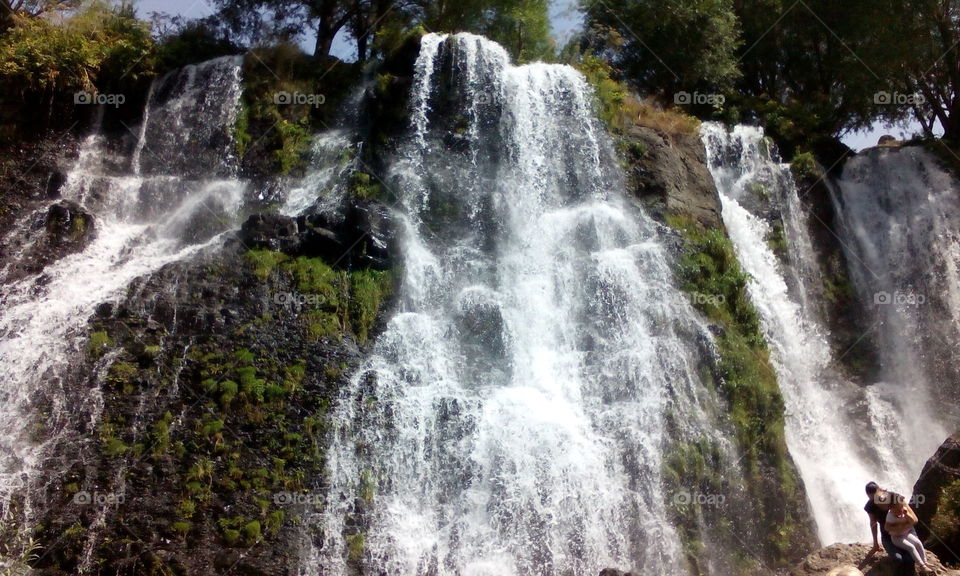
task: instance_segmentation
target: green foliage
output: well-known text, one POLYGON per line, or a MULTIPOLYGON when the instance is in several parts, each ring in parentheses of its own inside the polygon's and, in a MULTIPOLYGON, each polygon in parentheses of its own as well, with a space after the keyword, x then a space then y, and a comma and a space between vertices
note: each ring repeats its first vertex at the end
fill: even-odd
POLYGON ((609 127, 614 127, 616 120, 620 118, 621 107, 627 95, 627 88, 619 82, 613 79, 614 70, 610 63, 594 55, 587 54, 572 63, 585 77, 593 87, 598 103, 598 115, 609 127))
POLYGON ((348 559, 354 562, 358 562, 362 559, 365 548, 365 535, 361 533, 362 534, 347 535, 346 537, 348 554, 348 559))
POLYGON ((275 156, 279 170, 279 174, 284 175, 296 169, 304 168, 312 137, 308 127, 308 122, 305 116, 296 121, 291 121, 281 117, 274 127, 280 138, 280 148, 274 151, 275 156))
POLYGON ((91 333, 87 348, 90 355, 95 358, 100 358, 103 354, 113 343, 107 332, 103 331, 98 331, 91 333))
POLYGON ((113 386, 121 388, 127 391, 131 390, 130 386, 135 383, 138 379, 139 370, 137 366, 129 362, 122 361, 118 361, 111 364, 106 381, 113 386))
POLYGON ((352 324, 354 333, 360 343, 365 343, 375 322, 384 298, 389 295, 392 290, 393 282, 392 276, 389 271, 362 270, 353 272, 350 277, 351 283, 351 298, 350 303, 352 324))
POLYGON ((936 512, 931 522, 930 531, 948 541, 956 541, 960 533, 960 480, 954 480, 952 483, 943 488, 936 512))
POLYGON ((332 337, 339 336, 343 329, 339 317, 328 312, 314 311, 306 314, 307 326, 307 334, 310 339, 314 341, 332 337))
POLYGON ((809 152, 804 152, 796 154, 790 164, 791 170, 796 180, 811 179, 815 180, 821 178, 821 172, 813 154, 809 152))
POLYGON ((547 0, 460 0, 456 2, 425 3, 421 22, 429 30, 472 32, 486 36, 500 43, 519 61, 527 61, 539 59, 551 59, 555 50, 551 41, 547 0))
POLYGON ((155 49, 153 56, 158 70, 169 70, 182 67, 189 64, 206 61, 217 57, 242 53, 243 50, 213 29, 209 21, 194 20, 177 27, 172 33, 164 34, 160 43, 155 49))
POLYGON ((242 105, 234 126, 237 150, 245 164, 272 175, 302 172, 309 157, 313 134, 329 127, 339 101, 356 81, 359 67, 337 61, 331 62, 319 61, 308 56, 295 44, 282 42, 272 46, 261 46, 252 50, 244 65, 242 105))
POLYGON ((780 259, 784 261, 788 258, 789 252, 788 243, 783 224, 780 220, 774 222, 769 233, 765 239, 772 252, 780 259))
POLYGON ((350 181, 350 186, 351 194, 356 197, 365 200, 382 200, 384 197, 384 191, 382 186, 377 182, 373 181, 371 175, 360 171, 356 171, 351 174, 350 181))
POLYGON ((254 520, 244 525, 243 530, 244 541, 247 546, 252 546, 260 540, 261 536, 261 526, 259 521, 254 520))
POLYGON ((42 18, 18 18, 13 27, 0 37, 0 83, 13 90, 52 91, 93 91, 109 77, 129 76, 133 78, 151 72, 144 63, 152 48, 149 28, 144 22, 137 20, 131 8, 116 8, 105 2, 95 1, 68 17, 62 25, 42 18))
POLYGON ((177 535, 182 538, 185 538, 189 533, 192 528, 192 524, 187 521, 176 521, 171 524, 171 530, 177 535))
POLYGON ((285 518, 285 512, 282 510, 276 510, 267 514, 267 518, 265 526, 265 531, 269 534, 274 536, 278 534, 285 518))
MULTIPOLYGON (((760 507, 769 499, 782 502, 792 497, 798 485, 789 459, 785 441, 784 404, 761 330, 759 316, 749 299, 747 288, 749 278, 741 269, 730 241, 721 230, 707 230, 689 218, 668 217, 668 223, 683 234, 685 242, 679 273, 683 289, 688 293, 704 296, 694 300, 696 307, 720 328, 716 340, 719 357, 719 370, 723 383, 749 488, 760 507), (777 494, 770 493, 771 480, 768 474, 775 474, 773 481, 777 494)), ((765 544, 779 558, 788 558, 791 541, 799 527, 789 508, 779 521, 779 532, 767 534, 765 544)), ((691 472, 698 474, 701 469, 696 460, 692 463, 687 452, 679 463, 669 463, 675 474, 691 472)))
POLYGON ((264 249, 257 249, 248 251, 243 255, 248 264, 252 266, 254 275, 261 281, 266 281, 281 262, 284 262, 290 258, 283 253, 264 249))
POLYGON ((672 102, 675 94, 682 92, 728 90, 740 74, 737 64, 736 51, 741 44, 739 26, 731 0, 636 0, 625 3, 611 3, 604 0, 583 0, 582 5, 591 42, 596 50, 607 56, 632 84, 645 93, 657 94, 672 102))
POLYGON ((122 441, 117 435, 117 426, 109 422, 105 422, 100 426, 99 433, 102 453, 109 458, 115 458, 124 455, 130 450, 129 446, 122 441))
POLYGON ((160 456, 165 454, 169 451, 170 445, 170 428, 173 418, 171 413, 167 410, 163 415, 153 426, 151 430, 151 438, 153 442, 153 448, 152 452, 154 456, 160 456))

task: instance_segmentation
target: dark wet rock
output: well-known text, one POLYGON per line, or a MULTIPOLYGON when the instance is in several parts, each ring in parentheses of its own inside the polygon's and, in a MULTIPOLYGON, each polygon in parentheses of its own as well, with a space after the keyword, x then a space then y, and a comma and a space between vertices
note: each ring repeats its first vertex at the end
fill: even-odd
MULTIPOLYGON (((348 374, 357 368, 364 351, 349 332, 310 337, 311 310, 286 305, 278 295, 296 294, 298 287, 292 274, 277 269, 265 279, 256 276, 241 247, 232 245, 189 261, 170 264, 151 276, 134 282, 123 301, 112 307, 102 307, 89 330, 107 335, 108 343, 75 368, 75 380, 65 385, 77 408, 71 416, 78 431, 90 422, 97 428, 82 436, 65 435, 51 450, 51 458, 67 464, 54 467, 44 486, 49 509, 36 511, 42 527, 35 536, 46 552, 37 563, 38 575, 63 576, 79 572, 85 549, 95 531, 93 557, 102 574, 228 574, 294 576, 307 537, 295 518, 311 511, 286 505, 277 495, 286 492, 308 494, 323 483, 324 463, 321 422, 348 374), (75 494, 123 495, 123 501, 103 509, 77 501, 75 494), (103 415, 96 419, 82 408, 92 386, 100 389, 103 415)), ((275 219, 276 227, 290 231, 290 220, 275 219)))
POLYGON ((351 204, 347 219, 347 230, 348 238, 359 267, 387 270, 392 267, 391 256, 395 239, 395 231, 389 210, 383 203, 358 201, 351 204))
POLYGON ((66 256, 80 252, 95 238, 96 234, 94 217, 74 202, 63 200, 42 211, 34 212, 29 221, 14 233, 15 237, 10 239, 10 246, 12 250, 10 266, 5 280, 10 281, 41 272, 46 266, 66 256))
POLYGON ((238 235, 242 243, 249 249, 267 249, 277 251, 284 251, 295 250, 300 242, 298 226, 296 219, 276 214, 254 214, 244 222, 238 235))
POLYGON ((946 488, 960 484, 960 434, 956 434, 946 440, 926 463, 913 489, 916 512, 920 521, 916 527, 918 534, 928 548, 949 563, 960 564, 960 529, 955 522, 937 522, 938 516, 943 517, 960 512, 960 502, 950 500, 945 493, 946 488), (947 524, 953 524, 954 530, 945 533, 942 527, 947 524))
POLYGON ((706 153, 702 143, 697 135, 681 133, 668 135, 652 128, 632 125, 621 138, 626 159, 629 165, 627 171, 633 194, 642 201, 652 216, 662 221, 667 216, 687 216, 699 222, 708 228, 723 228, 720 199, 706 164, 706 153))
POLYGON ((321 258, 332 266, 344 269, 364 269, 387 270, 391 268, 391 256, 395 235, 388 207, 379 202, 354 199, 346 202, 341 211, 334 213, 325 212, 305 215, 296 219, 276 214, 257 214, 250 217, 243 225, 237 237, 246 249, 266 249, 290 254, 321 258))

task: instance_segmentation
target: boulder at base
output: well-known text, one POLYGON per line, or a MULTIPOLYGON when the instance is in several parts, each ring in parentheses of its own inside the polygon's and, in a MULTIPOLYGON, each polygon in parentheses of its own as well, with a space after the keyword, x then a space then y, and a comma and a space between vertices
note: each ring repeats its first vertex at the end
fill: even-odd
MULTIPOLYGON (((862 571, 865 576, 898 576, 905 571, 898 571, 899 565, 888 558, 882 550, 871 558, 867 558, 871 546, 867 544, 834 544, 808 555, 802 562, 789 572, 789 576, 825 576, 838 567, 854 567, 862 571)), ((928 565, 933 568, 938 576, 960 576, 960 571, 949 569, 943 566, 937 557, 928 551, 927 556, 928 565)))
POLYGON ((919 523, 916 527, 918 534, 925 544, 949 564, 960 564, 960 434, 956 434, 943 443, 932 458, 925 465, 913 489, 919 523))

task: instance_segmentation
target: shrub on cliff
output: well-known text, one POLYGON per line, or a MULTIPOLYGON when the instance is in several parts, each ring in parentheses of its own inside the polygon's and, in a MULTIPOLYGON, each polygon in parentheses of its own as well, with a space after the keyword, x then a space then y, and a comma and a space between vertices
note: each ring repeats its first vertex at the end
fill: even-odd
POLYGON ((97 90, 106 79, 134 78, 148 72, 145 61, 153 46, 148 25, 135 17, 132 7, 115 8, 104 2, 94 2, 75 14, 60 21, 50 18, 17 18, 14 25, 0 40, 0 81, 6 90, 15 89, 19 92, 33 91, 42 93, 97 90))

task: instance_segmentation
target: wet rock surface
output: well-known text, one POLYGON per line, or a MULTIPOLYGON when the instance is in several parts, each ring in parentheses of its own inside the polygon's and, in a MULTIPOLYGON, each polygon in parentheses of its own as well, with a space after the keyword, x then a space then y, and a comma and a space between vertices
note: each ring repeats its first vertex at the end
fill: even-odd
POLYGON ((913 488, 914 498, 923 495, 923 502, 916 505, 916 512, 920 521, 917 526, 918 534, 928 547, 946 561, 955 564, 960 564, 960 528, 957 524, 958 503, 956 497, 960 483, 960 434, 956 434, 944 442, 933 456, 927 462, 913 488), (947 518, 953 516, 952 522, 947 518))
POLYGON ((622 137, 626 158, 630 165, 628 172, 633 194, 641 200, 651 215, 661 221, 668 215, 688 216, 699 222, 707 228, 723 228, 720 199, 706 164, 705 150, 698 136, 691 134, 665 134, 655 129, 642 126, 631 126, 622 137))

